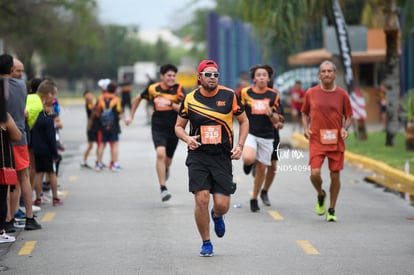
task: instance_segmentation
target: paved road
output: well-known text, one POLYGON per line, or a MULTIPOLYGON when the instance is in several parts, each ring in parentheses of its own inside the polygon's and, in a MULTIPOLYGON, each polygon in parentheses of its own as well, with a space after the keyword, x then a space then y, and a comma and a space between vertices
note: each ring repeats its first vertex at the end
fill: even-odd
MULTIPOLYGON (((164 203, 160 201, 155 170, 155 157, 150 135, 150 129, 145 123, 144 108, 140 108, 135 123, 128 128, 124 127, 120 147, 121 172, 80 170, 79 164, 85 145, 85 116, 82 105, 63 106, 62 117, 65 127, 62 133, 67 148, 59 181, 64 195, 64 205, 58 208, 45 203, 38 217, 44 229, 31 232, 21 231, 16 234, 17 240, 14 244, 0 244, 0 273, 5 274, 350 274, 414 274, 414 208, 397 196, 362 180, 369 172, 346 166, 342 178, 342 187, 337 208, 338 223, 327 223, 313 212, 316 196, 309 182, 309 173, 303 170, 307 162, 308 153, 301 151, 286 151, 274 184, 269 194, 272 203, 271 207, 259 206, 263 209, 258 213, 251 213, 249 209, 249 197, 252 187, 252 177, 243 174, 241 161, 234 161, 234 173, 239 189, 232 199, 232 204, 240 207, 232 207, 226 217, 227 232, 224 238, 219 239, 212 233, 215 256, 211 258, 198 257, 201 243, 193 218, 193 198, 187 188, 187 171, 184 164, 186 153, 184 144, 180 143, 175 156, 168 186, 173 195, 169 202, 164 203)), ((290 130, 288 125, 282 135, 283 142, 288 142, 290 130)))

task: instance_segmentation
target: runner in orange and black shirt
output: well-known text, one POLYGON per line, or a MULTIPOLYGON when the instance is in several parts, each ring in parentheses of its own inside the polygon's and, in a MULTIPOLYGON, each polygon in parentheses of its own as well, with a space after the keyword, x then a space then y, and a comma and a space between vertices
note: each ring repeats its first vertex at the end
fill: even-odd
POLYGON ((97 133, 98 151, 98 160, 95 169, 99 172, 104 168, 102 160, 105 147, 108 142, 110 143, 111 160, 109 167, 110 170, 117 172, 121 170, 121 168, 118 162, 119 150, 119 135, 121 132, 120 121, 123 116, 123 112, 120 100, 116 95, 116 84, 113 82, 109 82, 106 86, 102 87, 104 93, 97 97, 96 108, 97 115, 100 120, 100 128, 97 133), (111 116, 108 126, 103 125, 103 116, 107 109, 109 109, 111 116))
POLYGON ((253 192, 250 201, 250 207, 252 212, 256 212, 260 210, 257 199, 260 191, 265 180, 265 175, 266 167, 271 166, 271 158, 273 150, 274 132, 274 125, 279 122, 278 105, 279 96, 276 91, 268 87, 274 70, 268 65, 255 65, 250 71, 254 85, 241 90, 241 103, 245 106, 246 112, 250 125, 249 132, 243 153, 244 171, 246 174, 250 173, 253 165, 256 164, 256 169, 253 192))
POLYGON ((152 137, 157 156, 156 167, 161 193, 161 200, 166 201, 170 199, 171 195, 166 186, 166 182, 169 175, 169 168, 178 143, 178 139, 175 134, 174 129, 178 112, 180 107, 181 102, 185 95, 185 91, 181 85, 176 83, 176 75, 178 71, 177 66, 170 64, 165 64, 160 67, 160 74, 161 82, 149 85, 141 94, 137 95, 132 104, 130 116, 126 121, 127 126, 132 123, 135 113, 140 103, 141 99, 145 99, 149 101, 153 101, 154 111, 152 115, 151 122, 152 137))
POLYGON ((132 87, 132 83, 128 78, 126 75, 124 75, 123 82, 119 83, 118 86, 121 92, 121 105, 124 112, 127 106, 130 110, 131 108, 131 97, 132 87))
MULTIPOLYGON (((93 93, 89 90, 86 90, 83 94, 85 101, 85 108, 87 116, 87 140, 88 144, 83 155, 83 159, 80 165, 82 169, 83 168, 92 169, 92 167, 88 165, 87 160, 94 143, 97 142, 97 133, 99 129, 99 119, 96 115, 96 110, 93 93)), ((96 157, 98 157, 98 149, 96 152, 96 157)))
POLYGON ((201 86, 187 95, 184 100, 180 110, 175 129, 177 136, 188 144, 188 156, 186 162, 189 173, 189 191, 193 193, 195 198, 195 218, 198 229, 203 242, 200 256, 213 256, 213 247, 210 240, 209 221, 209 209, 210 193, 212 193, 214 202, 211 212, 211 217, 215 225, 215 232, 218 237, 224 237, 225 227, 223 215, 229 210, 230 196, 236 190, 233 183, 232 166, 231 160, 240 158, 248 131, 249 123, 243 108, 233 90, 218 85, 219 72, 217 64, 211 60, 203 60, 198 67, 198 79, 201 86), (238 143, 233 143, 233 118, 237 119, 240 125, 238 143), (190 133, 186 133, 185 129, 188 122, 190 122, 190 133))
MULTIPOLYGON (((280 144, 280 137, 279 132, 284 126, 284 118, 285 116, 284 107, 281 102, 279 96, 278 103, 278 108, 279 122, 273 125, 274 132, 273 149, 271 160, 271 166, 268 166, 266 171, 265 180, 262 189, 260 193, 260 197, 262 200, 263 204, 267 206, 272 206, 269 199, 268 192, 273 183, 274 179, 276 175, 277 167, 277 162, 279 159, 278 152, 280 144)), ((273 87, 273 81, 270 81, 268 85, 269 87, 273 87)), ((254 174, 255 176, 255 169, 254 174)))

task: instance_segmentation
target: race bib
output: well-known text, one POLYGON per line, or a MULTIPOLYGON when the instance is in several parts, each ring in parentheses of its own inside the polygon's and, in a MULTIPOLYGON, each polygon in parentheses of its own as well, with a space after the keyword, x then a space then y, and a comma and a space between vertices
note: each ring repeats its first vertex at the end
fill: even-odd
POLYGON ((337 144, 338 142, 338 130, 336 129, 321 129, 320 132, 320 142, 323 144, 337 144))
POLYGON ((257 100, 259 99, 254 99, 252 102, 251 109, 251 113, 257 115, 267 115, 267 111, 269 107, 269 104, 270 100, 268 99, 263 99, 257 100))
POLYGON ((219 125, 205 125, 200 127, 201 136, 201 140, 202 144, 218 144, 222 142, 222 137, 221 126, 219 125))
POLYGON ((168 99, 162 96, 157 96, 154 100, 155 110, 160 111, 168 111, 172 110, 171 101, 168 99))

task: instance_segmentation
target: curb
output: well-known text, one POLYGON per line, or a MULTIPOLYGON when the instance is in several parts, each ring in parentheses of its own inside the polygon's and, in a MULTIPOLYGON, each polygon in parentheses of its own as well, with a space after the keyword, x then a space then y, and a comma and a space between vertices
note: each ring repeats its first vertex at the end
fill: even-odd
POLYGON ((62 105, 72 105, 81 104, 85 104, 85 102, 84 98, 57 98, 59 99, 59 103, 62 105))
MULTIPOLYGON (((349 163, 356 165, 358 165, 370 170, 375 173, 373 176, 366 177, 369 181, 374 182, 396 191, 401 192, 407 193, 411 196, 414 196, 414 175, 406 175, 403 171, 393 168, 385 163, 368 158, 345 150, 345 160, 349 163)), ((308 140, 302 135, 298 133, 294 133, 291 138, 291 142, 292 146, 302 149, 308 149, 308 140)))

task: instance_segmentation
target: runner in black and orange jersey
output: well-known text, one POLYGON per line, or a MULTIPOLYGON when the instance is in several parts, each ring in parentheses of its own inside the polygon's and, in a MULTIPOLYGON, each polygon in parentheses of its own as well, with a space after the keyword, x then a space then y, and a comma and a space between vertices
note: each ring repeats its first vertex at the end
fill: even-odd
POLYGON ((236 190, 233 183, 232 166, 231 160, 240 158, 248 131, 249 123, 243 108, 235 95, 234 91, 218 84, 219 73, 217 63, 211 60, 203 60, 198 67, 198 79, 201 86, 190 93, 186 96, 181 107, 175 128, 175 132, 179 138, 188 144, 188 156, 186 162, 189 172, 189 191, 195 195, 195 218, 198 229, 203 242, 200 256, 213 256, 213 247, 210 240, 209 220, 209 209, 210 193, 212 193, 214 203, 210 213, 215 226, 216 235, 221 238, 225 233, 224 215, 229 210, 230 196, 236 190), (234 116, 240 124, 238 143, 233 143, 233 120, 234 116), (190 121, 190 131, 188 135, 185 130, 188 121, 190 121))
MULTIPOLYGON (((267 206, 272 206, 269 199, 268 192, 273 182, 276 175, 277 167, 277 162, 279 159, 278 153, 280 142, 280 137, 279 132, 284 126, 284 120, 285 114, 283 105, 282 105, 279 96, 278 103, 278 111, 279 119, 278 123, 273 125, 274 136, 273 145, 273 150, 271 158, 271 166, 268 166, 266 171, 265 180, 262 189, 260 193, 260 197, 262 200, 263 204, 267 206)), ((268 82, 268 87, 273 87, 273 81, 268 82)), ((277 92, 279 91, 274 90, 277 92)))
MULTIPOLYGON (((87 143, 88 141, 87 147, 83 155, 83 159, 80 165, 82 169, 83 168, 92 169, 92 167, 88 165, 87 160, 90 153, 93 147, 93 144, 98 142, 97 133, 99 129, 99 119, 97 116, 96 112, 94 95, 91 90, 86 90, 83 94, 85 101, 85 108, 87 116, 87 143)), ((96 158, 98 158, 98 150, 97 148, 96 154, 96 158)), ((98 144, 97 147, 98 148, 98 144)))
POLYGON ((132 87, 132 83, 128 78, 125 74, 122 82, 117 85, 121 93, 121 104, 122 108, 124 111, 124 113, 127 106, 130 110, 131 108, 131 97, 132 87))
POLYGON ((103 155, 106 143, 110 143, 110 150, 111 160, 109 165, 109 169, 115 172, 121 171, 121 167, 118 162, 119 152, 119 135, 121 132, 120 121, 123 117, 123 112, 120 100, 116 95, 116 84, 108 79, 102 79, 98 83, 104 93, 98 96, 96 104, 96 114, 99 119, 99 129, 97 132, 98 154, 98 159, 95 168, 96 171, 100 172, 104 168, 103 161, 103 155))
POLYGON ((174 129, 178 112, 180 107, 181 102, 185 95, 185 91, 182 86, 176 82, 176 75, 178 71, 177 67, 172 64, 165 64, 160 67, 160 74, 161 82, 155 83, 148 86, 141 94, 137 95, 132 104, 131 112, 129 117, 126 121, 126 125, 131 124, 141 99, 153 101, 154 109, 151 120, 152 137, 157 156, 156 165, 156 169, 161 191, 161 200, 166 201, 170 199, 171 195, 166 186, 166 182, 168 177, 170 165, 178 143, 178 139, 175 134, 174 129))
POLYGON ((242 89, 240 97, 242 105, 246 107, 246 113, 250 123, 249 134, 246 141, 245 151, 243 151, 244 173, 249 174, 254 163, 256 166, 256 171, 253 192, 250 202, 251 211, 255 212, 260 210, 257 199, 265 178, 265 173, 266 167, 271 166, 271 157, 273 150, 274 131, 272 126, 279 122, 278 107, 278 95, 275 90, 267 86, 274 72, 270 65, 256 65, 250 69, 251 77, 254 83, 253 86, 242 89))

